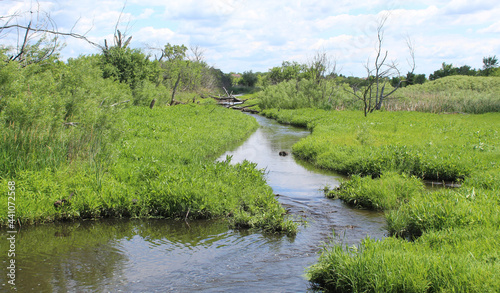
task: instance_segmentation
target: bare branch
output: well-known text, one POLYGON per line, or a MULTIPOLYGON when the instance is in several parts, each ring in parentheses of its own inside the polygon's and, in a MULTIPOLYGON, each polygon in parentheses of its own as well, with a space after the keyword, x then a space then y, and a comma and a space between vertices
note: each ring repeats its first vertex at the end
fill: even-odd
POLYGON ((81 39, 89 43, 90 44, 100 48, 102 48, 102 46, 89 40, 88 38, 83 35, 78 34, 74 33, 67 33, 46 29, 41 29, 29 28, 28 26, 18 25, 20 24, 16 24, 12 25, 9 25, 2 27, 6 29, 12 28, 16 28, 26 30, 30 30, 34 32, 39 32, 51 34, 53 35, 66 36, 72 37, 77 39, 81 39))

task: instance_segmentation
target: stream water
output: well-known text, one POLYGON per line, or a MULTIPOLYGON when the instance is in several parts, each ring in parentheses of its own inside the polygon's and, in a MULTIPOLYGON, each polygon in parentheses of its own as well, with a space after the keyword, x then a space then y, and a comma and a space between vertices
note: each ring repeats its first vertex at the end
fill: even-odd
MULTIPOLYGON (((315 262, 322 243, 330 241, 333 232, 347 244, 357 243, 368 235, 373 238, 383 238, 385 221, 381 213, 352 209, 339 201, 325 198, 322 190, 325 185, 335 188, 340 177, 332 173, 316 169, 305 163, 295 160, 291 155, 279 156, 280 151, 291 152, 291 146, 301 138, 310 134, 307 130, 278 124, 274 121, 258 116, 254 116, 262 126, 241 145, 221 156, 220 161, 231 155, 233 164, 246 159, 257 163, 260 168, 266 168, 268 182, 282 203, 296 219, 302 219, 307 224, 300 226, 298 234, 294 237, 271 235, 246 231, 229 230, 226 223, 219 221, 202 221, 128 220, 83 221, 75 223, 58 223, 23 227, 16 236, 16 285, 19 292, 257 292, 306 292, 310 286, 304 277, 304 269, 315 262)), ((5 273, 0 276, 0 291, 8 288, 5 269, 8 265, 5 240, 0 245, 5 273)), ((6 239, 8 235, 3 230, 1 238, 6 239)))

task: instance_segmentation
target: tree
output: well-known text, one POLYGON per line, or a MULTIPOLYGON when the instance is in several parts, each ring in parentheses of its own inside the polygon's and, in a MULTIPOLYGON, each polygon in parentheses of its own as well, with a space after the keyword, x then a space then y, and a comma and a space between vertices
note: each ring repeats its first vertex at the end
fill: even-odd
MULTIPOLYGON (((364 106, 364 115, 366 116, 375 110, 380 110, 384 101, 390 97, 395 92, 406 82, 406 78, 402 78, 399 70, 398 65, 395 61, 389 63, 387 59, 388 55, 388 50, 383 51, 382 48, 384 36, 384 26, 388 16, 385 16, 380 19, 377 29, 377 45, 375 62, 373 63, 373 67, 371 67, 369 58, 365 66, 367 73, 367 85, 361 88, 353 86, 353 91, 351 92, 355 97, 363 102, 364 106), (386 92, 386 87, 390 81, 390 77, 395 77, 399 78, 392 88, 386 92)), ((415 59, 413 45, 410 39, 408 39, 407 44, 410 54, 411 60, 410 62, 411 70, 408 75, 412 75, 415 68, 415 59)))
POLYGON ((150 61, 148 56, 144 54, 138 49, 133 49, 126 47, 112 46, 103 52, 101 56, 101 70, 102 68, 104 78, 113 78, 121 82, 126 83, 133 89, 134 89, 142 82, 146 80, 156 83, 159 73, 159 68, 157 64, 150 61))
POLYGON ((319 83, 327 76, 331 75, 335 75, 336 67, 336 62, 331 59, 326 52, 322 51, 318 51, 314 56, 305 66, 304 74, 307 79, 310 79, 319 83))
POLYGON ((284 81, 288 81, 294 79, 299 80, 303 75, 305 71, 306 66, 299 63, 295 61, 291 62, 292 61, 283 61, 281 67, 274 67, 270 69, 265 79, 270 82, 269 83, 274 85, 284 81))
POLYGON ((252 70, 248 71, 243 72, 242 77, 240 81, 240 85, 251 87, 255 86, 258 80, 258 78, 257 74, 252 72, 252 70))
POLYGON ((59 32, 56 24, 50 16, 50 14, 40 10, 39 8, 33 8, 24 12, 20 12, 12 15, 4 16, 0 17, 0 36, 13 35, 17 35, 17 45, 6 47, 6 54, 9 61, 16 61, 25 66, 29 64, 38 63, 51 59, 51 57, 58 57, 58 53, 63 46, 59 38, 62 36, 68 36, 74 38, 81 39, 97 47, 101 46, 87 39, 85 35, 77 34, 72 31, 68 32, 59 32))
POLYGON ((486 76, 490 76, 493 70, 493 69, 499 66, 498 60, 495 54, 495 56, 484 57, 483 60, 483 74, 486 76))

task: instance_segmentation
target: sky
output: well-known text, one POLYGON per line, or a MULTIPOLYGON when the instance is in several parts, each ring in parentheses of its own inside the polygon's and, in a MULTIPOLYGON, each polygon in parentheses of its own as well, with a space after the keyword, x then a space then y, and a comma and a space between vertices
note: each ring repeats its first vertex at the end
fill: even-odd
MULTIPOLYGON (((474 68, 482 68, 483 57, 500 55, 500 0, 469 1, 465 0, 440 1, 421 0, 411 1, 385 0, 362 1, 340 0, 335 1, 319 0, 304 1, 298 0, 120 0, 67 0, 33 1, 0 0, 0 15, 5 16, 28 11, 43 11, 50 14, 59 31, 76 33, 84 35, 93 42, 104 44, 104 39, 112 42, 115 26, 132 38, 130 46, 152 54, 147 48, 160 48, 168 43, 177 45, 196 46, 203 50, 205 61, 226 73, 250 71, 265 72, 285 61, 309 62, 318 53, 326 53, 336 64, 336 72, 348 76, 366 76, 365 64, 373 64, 376 55, 377 35, 377 25, 382 17, 386 16, 382 46, 383 52, 388 51, 388 60, 395 62, 404 75, 410 68, 410 56, 407 44, 408 37, 413 45, 416 66, 415 73, 429 74, 440 68, 443 62, 457 66, 468 65, 474 68)), ((67 37, 61 54, 63 59, 100 52, 97 48, 83 41, 67 37)), ((14 40, 3 34, 0 38, 0 44, 5 45, 14 40)), ((28 13, 18 20, 26 23, 28 13)))

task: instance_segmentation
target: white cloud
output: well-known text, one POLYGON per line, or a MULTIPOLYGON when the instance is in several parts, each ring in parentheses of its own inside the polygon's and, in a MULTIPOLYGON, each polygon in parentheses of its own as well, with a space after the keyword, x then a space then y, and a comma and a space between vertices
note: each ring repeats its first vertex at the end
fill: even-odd
MULTIPOLYGON (((500 45, 498 40, 500 7, 497 0, 470 1, 466 0, 424 0, 409 2, 390 0, 363 1, 341 0, 334 2, 323 0, 302 1, 298 0, 171 0, 128 0, 125 9, 121 14, 124 2, 120 0, 83 0, 47 1, 38 2, 43 9, 50 12, 60 30, 87 33, 90 39, 102 43, 104 39, 111 37, 120 13, 122 22, 119 28, 123 31, 128 26, 128 33, 133 36, 132 45, 139 48, 145 44, 162 46, 167 43, 197 45, 206 49, 205 57, 208 63, 218 66, 225 72, 251 70, 264 71, 271 67, 280 65, 285 60, 307 61, 317 50, 324 50, 336 57, 346 73, 364 75, 363 65, 369 57, 373 55, 376 38, 377 17, 389 10, 391 16, 385 26, 384 47, 389 50, 390 58, 399 60, 401 65, 406 65, 407 51, 405 39, 407 35, 415 39, 418 71, 428 74, 439 68, 442 62, 460 64, 469 62, 472 67, 481 65, 482 57, 490 55, 500 55, 500 45)), ((66 39, 68 46, 62 53, 67 57, 96 52, 90 46, 78 40, 66 39)), ((28 10, 32 1, 0 1, 0 15, 28 10)))

